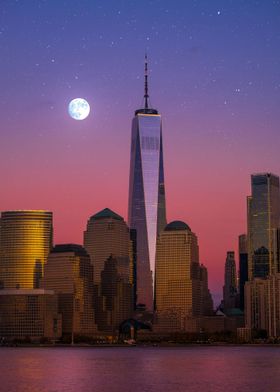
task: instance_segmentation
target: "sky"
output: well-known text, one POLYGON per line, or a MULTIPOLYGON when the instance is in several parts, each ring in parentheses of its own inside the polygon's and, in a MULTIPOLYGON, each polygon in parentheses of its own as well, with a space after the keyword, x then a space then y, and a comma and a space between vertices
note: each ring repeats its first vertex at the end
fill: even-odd
POLYGON ((143 80, 144 54, 148 53, 150 99, 153 107, 161 112, 163 125, 164 162, 168 221, 179 219, 185 221, 198 236, 200 251, 200 261, 208 267, 210 287, 216 297, 222 290, 225 258, 227 250, 237 250, 238 235, 246 231, 246 196, 250 194, 250 174, 260 172, 280 173, 279 145, 280 93, 280 1, 276 0, 150 0, 66 0, 0 0, 0 139, 1 177, 0 210, 21 209, 47 209, 54 212, 54 242, 82 242, 87 219, 106 206, 127 218, 131 123, 135 110, 143 106, 143 80), (68 114, 67 108, 70 100, 81 96, 90 102, 91 112, 85 121, 75 121, 68 114))

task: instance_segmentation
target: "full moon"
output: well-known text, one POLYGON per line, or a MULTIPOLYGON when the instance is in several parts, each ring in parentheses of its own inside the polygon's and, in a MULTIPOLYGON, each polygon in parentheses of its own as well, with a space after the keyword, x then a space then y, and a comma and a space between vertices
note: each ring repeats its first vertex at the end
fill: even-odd
POLYGON ((88 102, 85 99, 81 98, 75 98, 69 103, 68 110, 69 114, 73 119, 78 120, 83 120, 88 117, 88 116, 90 112, 90 106, 88 102))

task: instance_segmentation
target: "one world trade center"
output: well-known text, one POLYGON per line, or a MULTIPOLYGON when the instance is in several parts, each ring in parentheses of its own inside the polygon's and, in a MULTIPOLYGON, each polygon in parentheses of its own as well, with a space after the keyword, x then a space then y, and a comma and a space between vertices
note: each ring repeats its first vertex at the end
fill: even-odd
POLYGON ((153 310, 153 290, 155 274, 155 261, 157 236, 164 228, 166 224, 166 216, 163 159, 161 116, 158 111, 149 107, 148 82, 147 57, 145 57, 145 81, 144 108, 136 110, 132 123, 129 193, 128 220, 129 226, 137 231, 137 304, 141 304, 146 306, 147 310, 153 310))

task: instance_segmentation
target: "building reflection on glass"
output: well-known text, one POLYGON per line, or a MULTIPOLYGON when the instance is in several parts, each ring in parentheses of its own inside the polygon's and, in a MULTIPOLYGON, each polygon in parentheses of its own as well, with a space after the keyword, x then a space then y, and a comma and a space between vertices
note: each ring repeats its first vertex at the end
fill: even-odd
POLYGON ((277 235, 279 224, 280 213, 279 196, 279 177, 270 173, 252 174, 251 179, 252 194, 248 199, 248 256, 249 280, 256 277, 263 278, 273 273, 277 272, 278 267, 277 258, 277 235))

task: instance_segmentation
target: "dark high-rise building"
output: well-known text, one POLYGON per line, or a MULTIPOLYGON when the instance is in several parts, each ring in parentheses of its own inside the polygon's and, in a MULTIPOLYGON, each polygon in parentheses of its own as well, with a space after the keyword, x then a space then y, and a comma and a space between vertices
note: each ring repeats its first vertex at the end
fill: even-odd
POLYGON ((0 284, 2 288, 9 289, 28 289, 39 288, 39 283, 43 273, 43 267, 46 261, 52 246, 53 227, 52 224, 52 212, 41 210, 18 210, 14 211, 6 211, 1 213, 0 228, 0 284))
POLYGON ((128 259, 115 257, 112 255, 104 262, 104 268, 101 273, 101 283, 100 283, 98 300, 96 316, 98 328, 101 331, 114 333, 118 333, 120 325, 123 321, 132 317, 133 309, 133 293, 132 286, 130 282, 130 264, 128 259))
POLYGON ((243 234, 239 236, 239 293, 240 309, 244 311, 244 290, 245 284, 248 280, 248 261, 247 240, 247 234, 243 234))
POLYGON ((279 226, 280 216, 279 177, 270 173, 260 173, 251 176, 252 195, 248 199, 247 224, 248 222, 248 269, 249 279, 257 278, 264 278, 271 274, 278 272, 277 230, 279 226))
POLYGON ((148 310, 153 310, 153 284, 155 269, 155 265, 156 243, 158 234, 162 231, 166 224, 165 197, 164 181, 163 158, 162 133, 161 117, 157 110, 153 109, 149 106, 147 64, 147 57, 145 63, 145 83, 144 108, 135 111, 135 116, 132 123, 131 156, 130 165, 129 199, 128 214, 128 219, 129 227, 137 230, 137 300, 139 304, 145 304, 148 310))
POLYGON ((213 315, 213 300, 208 285, 208 272, 206 267, 202 264, 201 264, 199 269, 200 271, 201 291, 201 314, 204 316, 209 316, 213 315))
POLYGON ((237 297, 237 286, 236 265, 235 261, 234 252, 232 251, 228 251, 226 260, 225 265, 224 283, 223 292, 223 309, 225 312, 236 307, 237 297))

